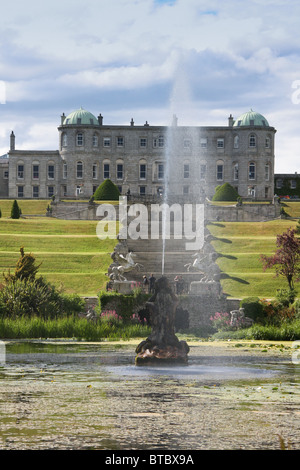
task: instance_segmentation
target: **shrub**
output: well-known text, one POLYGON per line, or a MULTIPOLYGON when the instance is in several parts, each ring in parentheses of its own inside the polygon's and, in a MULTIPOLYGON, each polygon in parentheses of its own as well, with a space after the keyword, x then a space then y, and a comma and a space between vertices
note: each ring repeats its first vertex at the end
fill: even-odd
POLYGON ((228 183, 224 183, 224 184, 218 187, 217 188, 214 195, 212 199, 214 201, 237 201, 239 196, 236 190, 228 183))
POLYGON ((242 299, 240 303, 240 307, 244 309, 245 317, 249 317, 255 321, 262 318, 264 315, 264 308, 259 298, 257 297, 247 297, 249 298, 242 299))
POLYGON ((14 219, 19 219, 21 214, 21 211, 19 206, 16 200, 14 200, 11 211, 11 218, 14 219))
POLYGON ((96 190, 93 196, 95 201, 96 200, 119 200, 120 193, 119 190, 116 185, 112 183, 111 179, 106 179, 96 190))
POLYGON ((297 294, 298 293, 294 290, 296 289, 278 289, 276 292, 276 300, 285 307, 287 307, 294 302, 297 294))

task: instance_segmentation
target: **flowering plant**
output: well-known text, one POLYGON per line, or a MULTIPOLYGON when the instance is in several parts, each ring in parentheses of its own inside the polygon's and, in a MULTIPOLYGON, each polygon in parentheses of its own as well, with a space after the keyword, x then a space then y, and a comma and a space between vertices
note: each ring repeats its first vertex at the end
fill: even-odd
POLYGON ((211 320, 214 327, 219 330, 228 330, 231 328, 231 324, 230 320, 231 320, 230 314, 229 314, 226 312, 218 312, 214 314, 216 315, 210 317, 210 321, 211 320))

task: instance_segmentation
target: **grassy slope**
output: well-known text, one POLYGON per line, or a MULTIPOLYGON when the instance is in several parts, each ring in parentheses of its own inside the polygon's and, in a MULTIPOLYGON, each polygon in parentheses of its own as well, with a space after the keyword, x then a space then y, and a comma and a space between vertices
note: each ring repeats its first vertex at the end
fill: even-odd
MULTIPOLYGON (((19 253, 20 246, 24 246, 26 251, 34 253, 38 263, 42 263, 40 269, 40 273, 57 286, 63 285, 66 292, 73 292, 83 295, 96 295, 104 286, 107 280, 105 273, 111 261, 110 254, 115 244, 113 240, 101 241, 96 237, 96 221, 68 221, 42 217, 13 220, 8 219, 12 201, 0 201, 2 216, 0 220, 0 273, 10 268, 14 269, 19 253)), ((259 254, 274 254, 276 235, 297 224, 297 219, 265 222, 247 223, 237 223, 223 222, 210 224, 208 228, 217 239, 212 242, 216 250, 223 255, 218 259, 218 263, 226 278, 222 280, 223 289, 231 297, 243 297, 255 295, 267 298, 274 297, 277 288, 286 286, 285 281, 275 277, 271 271, 263 272, 259 254)), ((49 201, 35 201, 29 200, 20 202, 23 214, 44 215, 49 201)), ((300 202, 286 203, 285 209, 291 216, 300 217, 300 202)))
MULTIPOLYGON (((4 216, 0 220, 0 273, 5 272, 9 269, 13 270, 19 257, 19 248, 24 245, 25 252, 31 252, 35 255, 37 263, 41 264, 39 272, 55 285, 63 288, 66 293, 76 293, 80 295, 96 295, 104 287, 107 280, 105 273, 111 261, 110 255, 115 244, 115 240, 99 240, 96 234, 97 221, 70 221, 39 217, 15 220, 8 219, 4 216)), ((48 202, 36 201, 22 201, 22 214, 44 215, 48 202)), ((0 201, 0 207, 3 214, 9 215, 12 201, 0 201)))
MULTIPOLYGON (((290 227, 294 228, 297 224, 297 219, 277 220, 267 222, 243 223, 238 223, 222 222, 208 225, 210 232, 218 239, 212 242, 217 252, 223 254, 217 261, 226 278, 222 280, 223 289, 229 296, 240 298, 250 296, 257 296, 261 298, 270 298, 274 297, 278 288, 287 287, 287 283, 283 278, 275 277, 273 270, 263 271, 260 259, 260 254, 264 254, 269 255, 273 254, 276 248, 276 235, 285 231, 290 227)), ((286 204, 285 210, 292 216, 296 217, 300 217, 300 203, 296 202, 286 204)))

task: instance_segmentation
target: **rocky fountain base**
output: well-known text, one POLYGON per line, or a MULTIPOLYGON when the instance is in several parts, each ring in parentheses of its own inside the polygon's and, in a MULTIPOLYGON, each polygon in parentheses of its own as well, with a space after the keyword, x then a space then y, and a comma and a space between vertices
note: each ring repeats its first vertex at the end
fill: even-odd
POLYGON ((154 293, 147 303, 150 313, 150 320, 152 331, 149 337, 140 343, 136 349, 137 356, 135 361, 137 365, 142 365, 152 363, 183 363, 187 362, 187 356, 189 351, 189 347, 185 341, 179 341, 175 334, 175 313, 178 302, 177 296, 174 293, 167 278, 163 276, 155 282, 154 293))

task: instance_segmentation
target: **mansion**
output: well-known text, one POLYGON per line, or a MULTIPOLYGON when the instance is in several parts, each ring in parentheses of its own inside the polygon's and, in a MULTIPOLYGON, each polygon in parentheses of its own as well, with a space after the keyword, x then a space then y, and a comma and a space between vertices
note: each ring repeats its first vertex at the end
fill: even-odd
POLYGON ((230 115, 226 126, 179 126, 175 115, 171 126, 159 126, 151 125, 147 122, 143 125, 136 125, 133 120, 127 125, 112 125, 104 124, 102 114, 97 117, 82 108, 65 116, 63 113, 58 130, 58 150, 18 150, 14 131, 10 137, 10 148, 8 154, 0 158, 0 197, 19 198, 75 198, 89 199, 101 183, 108 178, 117 185, 121 193, 142 196, 162 194, 168 185, 168 195, 196 200, 204 195, 210 199, 213 195, 217 186, 227 182, 237 189, 240 197, 263 200, 271 200, 274 195, 274 142, 276 130, 270 126, 266 118, 260 114, 251 110, 235 119, 230 115))

